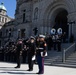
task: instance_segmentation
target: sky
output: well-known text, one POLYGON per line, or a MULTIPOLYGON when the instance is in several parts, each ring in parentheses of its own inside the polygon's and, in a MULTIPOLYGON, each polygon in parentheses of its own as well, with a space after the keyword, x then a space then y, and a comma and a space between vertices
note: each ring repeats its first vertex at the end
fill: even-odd
POLYGON ((16 0, 0 0, 0 5, 3 1, 5 8, 6 6, 7 11, 7 15, 13 18, 14 18, 15 11, 16 7, 16 0))

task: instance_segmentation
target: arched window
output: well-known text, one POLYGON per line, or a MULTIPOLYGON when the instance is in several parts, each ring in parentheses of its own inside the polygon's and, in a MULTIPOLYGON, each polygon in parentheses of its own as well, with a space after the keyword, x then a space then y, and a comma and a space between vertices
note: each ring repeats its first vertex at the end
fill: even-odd
POLYGON ((2 21, 4 24, 4 17, 2 17, 2 21))
POLYGON ((23 22, 25 22, 26 18, 26 10, 23 10, 23 22))
POLYGON ((1 21, 1 15, 0 17, 0 23, 1 21))
POLYGON ((8 29, 6 29, 6 37, 8 34, 8 29))
POLYGON ((26 30, 25 29, 21 29, 21 38, 25 38, 25 32, 26 30))
POLYGON ((12 29, 10 27, 9 32, 9 37, 11 37, 11 33, 12 29))
POLYGON ((2 31, 0 31, 0 37, 2 37, 2 31))
POLYGON ((7 22, 7 18, 5 18, 5 24, 7 22))
POLYGON ((34 11, 34 20, 37 20, 38 18, 38 7, 36 7, 34 11))
POLYGON ((13 30, 11 29, 10 27, 9 31, 13 30))

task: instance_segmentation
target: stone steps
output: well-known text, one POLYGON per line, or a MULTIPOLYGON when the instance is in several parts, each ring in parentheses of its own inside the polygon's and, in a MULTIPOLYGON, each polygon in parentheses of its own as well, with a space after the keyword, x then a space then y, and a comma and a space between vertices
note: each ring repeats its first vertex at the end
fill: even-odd
POLYGON ((65 64, 72 65, 76 65, 76 52, 75 52, 69 56, 66 60, 65 64))
MULTIPOLYGON (((53 51, 48 51, 48 55, 49 56, 45 57, 45 64, 50 65, 48 64, 53 64, 56 63, 54 64, 61 63, 62 63, 62 52, 63 51, 59 52, 52 50, 53 51)), ((69 62, 69 65, 71 61, 75 61, 76 59, 76 52, 72 54, 70 54, 72 55, 68 57, 66 61, 67 65, 69 62)), ((62 50, 67 48, 73 44, 69 44, 65 43, 67 44, 62 44, 62 50)), ((75 63, 73 62, 72 62, 73 64, 75 63)))
POLYGON ((45 64, 48 64, 46 65, 50 64, 61 61, 61 58, 62 54, 61 56, 62 52, 53 51, 49 51, 48 54, 47 58, 46 56, 45 59, 45 64))

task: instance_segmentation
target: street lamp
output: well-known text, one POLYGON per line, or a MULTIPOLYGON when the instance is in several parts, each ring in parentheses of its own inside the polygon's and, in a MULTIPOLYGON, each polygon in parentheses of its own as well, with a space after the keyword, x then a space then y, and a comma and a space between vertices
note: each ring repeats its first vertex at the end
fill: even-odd
POLYGON ((36 36, 38 32, 38 28, 36 26, 33 30, 34 32, 35 37, 36 36))

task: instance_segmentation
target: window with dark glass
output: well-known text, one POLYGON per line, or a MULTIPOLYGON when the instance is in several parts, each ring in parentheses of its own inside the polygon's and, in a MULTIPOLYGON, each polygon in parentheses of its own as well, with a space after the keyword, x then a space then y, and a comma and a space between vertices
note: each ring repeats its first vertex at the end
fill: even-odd
POLYGON ((25 29, 22 29, 21 32, 21 38, 25 38, 25 29))
POLYGON ((34 13, 34 18, 35 20, 38 19, 38 8, 36 6, 34 13))
POLYGON ((7 18, 5 18, 5 22, 7 22, 7 18))
POLYGON ((0 37, 2 37, 2 32, 0 32, 0 37))
POLYGON ((25 13, 23 13, 23 22, 25 22, 25 13))
POLYGON ((1 15, 0 17, 0 23, 1 21, 1 15))
POLYGON ((8 34, 8 28, 6 31, 6 37, 8 34))
POLYGON ((11 31, 12 31, 10 27, 9 32, 9 37, 13 36, 11 35, 11 31))
POLYGON ((26 16, 26 10, 23 10, 23 22, 25 22, 26 16))
POLYGON ((4 17, 2 17, 2 21, 4 24, 4 17))

